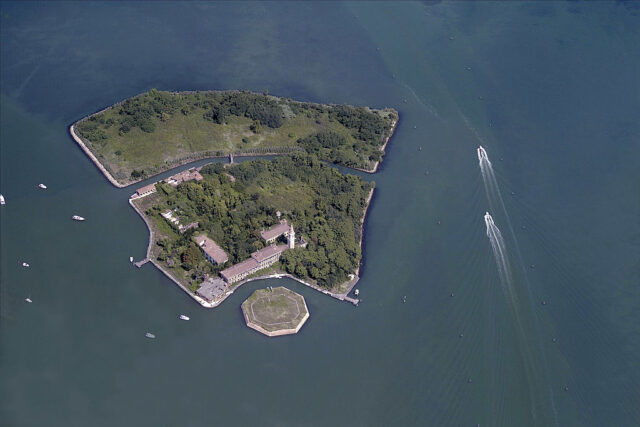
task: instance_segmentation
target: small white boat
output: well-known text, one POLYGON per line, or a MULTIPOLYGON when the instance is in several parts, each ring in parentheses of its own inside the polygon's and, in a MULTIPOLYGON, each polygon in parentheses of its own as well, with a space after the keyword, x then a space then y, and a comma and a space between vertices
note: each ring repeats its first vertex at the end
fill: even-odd
POLYGON ((24 301, 28 303, 32 303, 32 301, 28 296, 24 301))
POLYGON ((189 321, 190 319, 189 317, 183 314, 182 313, 179 317, 179 319, 186 321, 189 321))
POLYGON ((359 291, 357 288, 354 293, 356 297, 357 296, 359 295, 359 291))
POLYGON ((6 201, 5 203, 5 199, 4 196, 0 194, 0 205, 5 205, 6 201))
POLYGON ((37 185, 39 186, 38 187, 42 189, 47 189, 47 186, 45 184, 41 183, 37 185))
POLYGON ((129 260, 132 264, 134 260, 134 259, 131 255, 129 258, 129 260))
POLYGON ((29 267, 30 265, 28 263, 24 262, 22 264, 23 267, 29 267))
POLYGON ((152 339, 155 339, 155 335, 149 332, 148 331, 145 335, 145 337, 152 339))
POLYGON ((77 215, 73 215, 72 218, 73 220, 80 221, 85 221, 85 218, 77 215))

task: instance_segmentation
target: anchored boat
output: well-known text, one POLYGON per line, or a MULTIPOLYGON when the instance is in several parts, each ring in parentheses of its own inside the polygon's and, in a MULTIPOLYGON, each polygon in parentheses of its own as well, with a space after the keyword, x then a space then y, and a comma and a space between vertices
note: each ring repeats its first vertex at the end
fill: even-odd
POLYGON ((0 205, 5 205, 6 201, 5 203, 5 199, 4 196, 0 194, 0 205))
POLYGON ((42 189, 47 189, 47 186, 45 184, 41 183, 37 185, 39 186, 38 187, 42 189))
POLYGON ((146 337, 151 339, 155 339, 155 335, 149 332, 148 331, 145 335, 146 337))
POLYGON ((85 218, 77 215, 73 215, 72 218, 73 220, 80 221, 85 221, 85 218))
POLYGON ((183 314, 182 313, 179 317, 179 319, 186 321, 189 321, 190 319, 189 317, 183 314))
POLYGON ((30 265, 28 263, 24 262, 22 264, 23 267, 29 267, 30 265))

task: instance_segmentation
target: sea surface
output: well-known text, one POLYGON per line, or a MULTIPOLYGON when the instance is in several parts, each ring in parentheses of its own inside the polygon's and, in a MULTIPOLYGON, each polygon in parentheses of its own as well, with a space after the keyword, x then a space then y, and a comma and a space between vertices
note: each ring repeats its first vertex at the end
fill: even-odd
POLYGON ((640 5, 636 2, 261 2, 144 2, 4 2, 0 2, 0 191, 8 201, 0 210, 0 424, 6 426, 189 426, 219 425, 364 426, 640 426, 640 5), (378 174, 363 176, 376 182, 376 191, 366 223, 360 304, 357 309, 288 280, 253 282, 242 286, 218 309, 204 310, 150 264, 137 270, 127 259, 143 259, 148 239, 146 227, 126 201, 135 188, 113 188, 68 136, 68 125, 88 114, 151 88, 170 90, 248 89, 306 101, 397 108, 401 119, 378 174), (312 317, 297 335, 272 339, 245 327, 239 305, 255 289, 281 283, 305 296, 312 317), (502 235, 511 276, 501 277, 483 217, 488 210, 502 235), (486 192, 475 148, 485 146, 499 193, 486 192), (83 224, 69 220, 74 213, 88 218, 83 224), (181 312, 191 317, 189 323, 176 319, 181 312))

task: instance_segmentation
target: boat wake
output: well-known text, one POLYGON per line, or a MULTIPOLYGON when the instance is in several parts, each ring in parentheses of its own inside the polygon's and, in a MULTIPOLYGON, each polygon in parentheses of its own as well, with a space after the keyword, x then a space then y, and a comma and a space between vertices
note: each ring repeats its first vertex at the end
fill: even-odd
POLYGON ((533 298, 522 258, 511 222, 501 194, 491 162, 484 147, 480 146, 476 150, 488 203, 491 210, 500 209, 505 217, 514 249, 521 267, 515 272, 511 267, 508 249, 503 236, 490 213, 486 212, 484 216, 487 236, 490 242, 497 268, 501 286, 510 307, 519 339, 520 352, 529 387, 530 404, 533 420, 542 421, 537 417, 546 418, 544 412, 551 410, 555 424, 557 425, 557 414, 553 392, 550 385, 546 357, 541 341, 539 323, 534 307, 533 298), (548 398, 543 397, 535 390, 548 389, 548 398), (514 276, 520 279, 525 287, 517 286, 514 276))

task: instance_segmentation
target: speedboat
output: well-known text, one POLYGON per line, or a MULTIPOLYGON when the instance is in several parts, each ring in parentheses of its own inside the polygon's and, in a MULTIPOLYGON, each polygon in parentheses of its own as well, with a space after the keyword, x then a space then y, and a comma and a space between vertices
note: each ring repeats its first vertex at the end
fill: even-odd
POLYGON ((488 157, 486 152, 484 148, 480 145, 477 149, 477 153, 479 161, 488 161, 488 157))
POLYGON ((24 262, 22 264, 23 267, 29 267, 30 265, 28 263, 24 262))
POLYGON ((179 319, 186 321, 189 321, 190 319, 189 317, 183 314, 182 313, 179 317, 179 319))
POLYGON ((129 260, 132 264, 134 259, 132 256, 131 257, 130 255, 129 260))
POLYGON ((5 205, 6 201, 5 203, 5 199, 4 196, 0 194, 0 205, 5 205))
POLYGON ((155 335, 149 332, 148 331, 145 335, 145 337, 152 339, 155 339, 156 338, 155 335))
POLYGON ((28 303, 32 303, 32 301, 28 296, 24 301, 28 303))
POLYGON ((85 218, 77 215, 73 215, 72 218, 73 220, 80 221, 85 221, 85 218))
POLYGON ((47 186, 45 184, 41 183, 37 185, 39 186, 38 187, 42 189, 47 189, 47 186))

